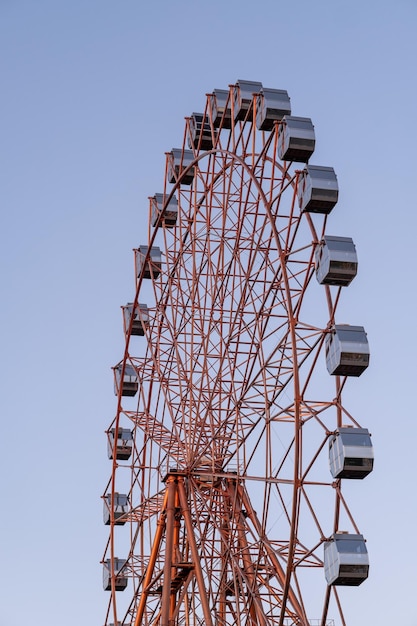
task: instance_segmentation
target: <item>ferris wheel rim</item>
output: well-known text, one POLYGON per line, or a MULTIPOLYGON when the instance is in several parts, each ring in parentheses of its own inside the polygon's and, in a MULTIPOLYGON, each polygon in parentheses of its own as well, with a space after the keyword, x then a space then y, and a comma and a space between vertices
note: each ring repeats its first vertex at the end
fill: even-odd
MULTIPOLYGON (((156 240, 159 228, 164 225, 164 212, 173 197, 181 192, 182 179, 194 168, 198 168, 205 158, 210 159, 222 155, 229 159, 223 169, 218 170, 215 177, 211 182, 212 187, 221 176, 227 176, 228 170, 239 166, 246 172, 257 191, 267 215, 267 219, 272 231, 279 258, 279 264, 285 289, 289 332, 292 337, 288 341, 292 351, 293 374, 288 380, 288 384, 292 384, 294 391, 294 400, 292 406, 292 412, 294 428, 294 441, 291 447, 295 453, 293 464, 293 473, 292 486, 293 490, 290 535, 287 542, 287 549, 285 579, 281 580, 282 586, 280 606, 286 608, 288 597, 295 611, 303 620, 307 620, 306 613, 302 603, 298 603, 298 591, 295 596, 290 586, 294 574, 289 564, 294 562, 298 538, 299 504, 297 494, 301 491, 305 476, 301 472, 301 428, 302 424, 301 403, 305 393, 299 378, 299 364, 298 339, 296 335, 299 313, 296 309, 301 307, 301 299, 293 310, 293 299, 285 256, 288 251, 283 249, 278 228, 271 208, 275 201, 279 204, 280 197, 287 189, 281 190, 272 200, 268 200, 254 172, 243 157, 230 150, 216 147, 210 150, 195 154, 192 162, 184 168, 168 193, 164 193, 164 207, 154 224, 154 231, 151 232, 144 263, 136 281, 136 292, 132 308, 138 307, 140 290, 144 281, 145 263, 150 261, 151 249, 156 240)), ((317 341, 320 345, 315 357, 317 359, 324 341, 324 334, 334 321, 334 317, 340 293, 334 298, 330 296, 330 289, 326 284, 325 289, 330 318, 325 329, 316 328, 321 334, 317 341)), ((124 356, 121 362, 123 376, 128 361, 135 364, 135 358, 130 355, 130 342, 132 335, 133 315, 127 332, 124 356)), ((313 220, 307 211, 303 217, 314 235, 311 250, 319 243, 313 220)), ((121 385, 118 394, 118 401, 116 417, 113 424, 118 429, 122 413, 127 415, 122 406, 121 385)), ((296 197, 299 173, 295 171, 288 181, 288 186, 292 187, 293 203, 296 197)), ((111 497, 113 502, 115 490, 115 475, 118 463, 113 458, 113 471, 111 481, 111 497)), ((327 615, 327 611, 331 590, 329 585, 325 593, 323 615, 327 615)), ((283 178, 288 175, 289 167, 281 165, 275 158, 274 164, 280 169, 283 178)), ((339 398, 346 379, 336 382, 337 396, 339 398)), ((193 205, 195 212, 199 212, 203 200, 201 196, 193 205)), ((286 612, 282 609, 278 624, 282 626, 286 618, 286 612)), ((171 266, 171 272, 176 271, 176 265, 183 262, 178 254, 175 264, 171 266)), ((228 473, 217 470, 216 475, 228 480, 228 473)), ((298 565, 316 549, 312 548, 310 553, 297 558, 298 565)), ((113 560, 115 554, 112 534, 110 552, 113 560)), ((336 489, 335 509, 340 506, 340 500, 336 489)), ((338 526, 337 519, 338 515, 335 510, 334 531, 338 526)), ((190 225, 185 231, 184 238, 191 233, 190 225)), ((203 191, 206 198, 210 192, 210 186, 203 191)), ((250 476, 239 475, 240 479, 251 480, 250 476)), ((321 545, 327 538, 323 536, 317 545, 321 545)), ((300 290, 300 294, 308 286, 308 282, 300 290)), ((324 219, 323 233, 326 225, 327 215, 324 219)), ((162 455, 157 458, 164 458, 164 452, 162 448, 162 455)), ((158 323, 162 324, 163 314, 158 323)), ((164 286, 168 294, 168 285, 164 286)), ((139 623, 136 615, 135 624, 139 623)), ((310 383, 306 380, 305 387, 310 383)), ((306 468, 305 475, 310 471, 306 468)), ((114 591, 112 582, 112 596, 114 591)), ((158 374, 160 378, 162 369, 158 374)), ((271 143, 273 134, 270 136, 271 143)), ((261 157, 259 153, 258 162, 261 157)), ((219 366, 219 377, 221 371, 219 366)), ((335 595, 337 600, 337 589, 335 595)), ((116 610, 114 614, 116 621, 116 610)))

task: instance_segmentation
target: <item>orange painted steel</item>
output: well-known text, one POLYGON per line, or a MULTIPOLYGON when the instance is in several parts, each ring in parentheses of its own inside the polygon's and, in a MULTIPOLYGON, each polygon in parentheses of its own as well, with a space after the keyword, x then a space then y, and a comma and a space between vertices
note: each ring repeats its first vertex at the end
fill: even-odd
MULTIPOLYGON (((171 186, 167 179, 168 165, 163 183, 164 207, 175 196, 179 206, 176 226, 164 223, 164 211, 148 230, 147 255, 134 287, 133 312, 139 301, 148 304, 149 321, 142 337, 132 337, 132 321, 127 329, 121 376, 128 364, 134 367, 140 383, 136 398, 118 396, 116 414, 109 428, 130 427, 134 441, 132 457, 127 461, 117 460, 114 447, 111 476, 104 495, 110 493, 110 534, 102 560, 126 559, 127 591, 116 593, 114 567, 105 623, 141 626, 267 626, 296 626, 346 624, 338 592, 326 585, 323 570, 323 543, 337 529, 359 531, 342 491, 341 480, 334 481, 328 471, 327 440, 340 424, 359 425, 341 401, 346 379, 329 376, 325 368, 324 339, 335 320, 342 288, 319 285, 315 279, 314 255, 332 217, 321 214, 300 213, 296 192, 302 165, 277 161, 278 121, 270 132, 256 130, 254 103, 243 121, 234 122, 233 85, 227 103, 231 109, 232 127, 213 127, 210 93, 203 113, 210 124, 213 148, 205 151, 192 147, 194 158, 171 186), (114 493, 127 493, 130 507, 125 526, 116 526, 113 512, 114 493), (150 280, 145 279, 145 264, 153 275, 151 248, 155 245, 162 250, 162 269, 150 280), (192 183, 182 184, 191 170, 195 172, 192 183)), ((189 150, 190 118, 186 118, 182 151, 189 150)))

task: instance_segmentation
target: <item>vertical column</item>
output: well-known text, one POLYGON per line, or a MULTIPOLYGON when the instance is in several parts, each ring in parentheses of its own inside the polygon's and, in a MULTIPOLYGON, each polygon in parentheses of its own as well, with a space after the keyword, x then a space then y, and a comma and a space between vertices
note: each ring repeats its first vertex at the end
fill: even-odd
POLYGON ((164 571, 162 595, 161 610, 161 618, 160 622, 161 626, 169 626, 170 621, 171 603, 171 591, 173 554, 174 544, 175 513, 176 491, 176 478, 170 475, 167 479, 167 496, 166 519, 165 554, 164 571))

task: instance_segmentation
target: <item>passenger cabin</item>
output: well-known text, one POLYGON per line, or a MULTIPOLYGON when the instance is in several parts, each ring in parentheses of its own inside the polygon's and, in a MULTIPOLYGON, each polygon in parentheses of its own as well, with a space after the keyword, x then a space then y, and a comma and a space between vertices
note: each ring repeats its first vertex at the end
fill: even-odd
MULTIPOLYGON (((253 100, 254 94, 259 94, 262 89, 262 83, 260 82, 247 81, 243 80, 238 80, 233 90, 234 108, 234 121, 243 121, 246 117, 250 109, 253 105, 253 100)), ((253 121, 250 117, 248 121, 253 121)))
MULTIPOLYGON (((126 522, 126 515, 128 512, 128 507, 129 503, 128 496, 125 494, 114 493, 113 503, 114 521, 114 525, 124 525, 126 522)), ((111 519, 111 494, 107 494, 104 498, 103 513, 103 520, 105 525, 110 525, 111 519)))
POLYGON ((197 150, 211 150, 213 147, 213 136, 209 121, 202 113, 197 113, 193 112, 189 121, 189 127, 188 144, 190 149, 193 148, 197 150))
POLYGON ((195 167, 190 167, 186 174, 181 175, 187 167, 190 166, 194 159, 193 151, 189 150, 173 149, 167 155, 167 174, 169 183, 176 183, 181 176, 180 184, 187 185, 192 184, 195 173, 195 167))
MULTIPOLYGON (((114 560, 115 588, 116 591, 122 591, 127 588, 128 580, 126 573, 123 570, 126 564, 126 560, 123 560, 115 557, 114 560)), ((111 591, 111 559, 107 559, 104 564, 103 569, 103 586, 105 591, 111 591)))
POLYGON ((344 286, 348 286, 356 275, 358 267, 358 262, 355 245, 351 238, 325 235, 322 241, 316 250, 315 260, 316 270, 316 278, 320 284, 344 286))
POLYGON ((178 202, 176 197, 173 195, 167 204, 163 193, 156 193, 151 199, 151 205, 152 209, 151 214, 151 222, 153 227, 157 226, 159 218, 162 212, 162 219, 159 223, 159 226, 165 225, 165 227, 171 228, 175 226, 177 222, 178 212, 178 202))
POLYGON ((132 365, 128 363, 126 363, 122 378, 122 365, 121 363, 114 368, 115 381, 114 384, 114 392, 117 397, 120 387, 122 396, 131 397, 135 396, 138 390, 138 379, 136 371, 132 365))
POLYGON ((149 319, 148 306, 142 303, 138 303, 133 311, 134 306, 133 303, 129 303, 122 307, 123 311, 124 327, 126 336, 131 328, 131 335, 140 336, 144 336, 145 332, 145 329, 149 327, 149 319), (133 320, 131 319, 133 314, 133 320))
POLYGON ((144 267, 144 272, 143 277, 147 279, 153 278, 154 279, 158 278, 162 265, 162 259, 160 247, 151 247, 149 251, 148 246, 140 246, 135 252, 136 275, 139 278, 144 267))
POLYGON ((370 357, 369 346, 366 333, 362 326, 339 325, 335 325, 327 335, 325 340, 326 360, 326 364, 328 371, 331 375, 350 376, 360 376, 369 365, 370 357))
MULTIPOLYGON (((116 460, 128 460, 132 454, 133 446, 133 437, 132 430, 119 427, 118 429, 115 452, 116 452, 116 460)), ((108 441, 107 450, 109 459, 113 460, 114 447, 115 433, 116 429, 112 428, 108 433, 108 441)))
POLYGON ((215 89, 209 97, 209 103, 213 127, 218 128, 230 129, 232 125, 231 106, 229 96, 229 90, 215 89))
POLYGON ((315 133, 313 124, 310 118, 297 117, 288 115, 284 115, 278 131, 278 154, 279 158, 286 161, 307 162, 313 153, 315 148, 315 133))
POLYGON ((300 209, 307 212, 327 214, 331 211, 338 201, 338 184, 336 175, 332 167, 327 167, 307 165, 299 177, 297 190, 300 209))
POLYGON ((326 581, 329 586, 334 585, 357 586, 361 584, 368 576, 369 570, 369 560, 365 540, 361 534, 352 534, 337 532, 332 535, 331 540, 324 543, 324 569, 326 581))
POLYGON ((330 471, 334 479, 346 478, 351 479, 362 479, 372 472, 374 456, 370 433, 367 429, 355 427, 339 427, 331 436, 329 442, 329 459, 330 471))
POLYGON ((276 121, 281 121, 286 116, 291 115, 291 106, 289 97, 287 91, 266 88, 262 88, 260 93, 256 99, 256 127, 260 130, 268 131, 272 130, 276 121))

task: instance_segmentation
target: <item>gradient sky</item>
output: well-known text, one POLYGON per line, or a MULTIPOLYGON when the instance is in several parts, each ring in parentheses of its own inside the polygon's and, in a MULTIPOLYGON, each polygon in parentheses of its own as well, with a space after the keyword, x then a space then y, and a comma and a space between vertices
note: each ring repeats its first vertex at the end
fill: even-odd
POLYGON ((346 590, 347 613, 352 626, 386 625, 417 626, 417 609, 415 600, 417 545, 414 536, 417 520, 415 477, 417 422, 414 400, 417 344, 415 337, 417 148, 416 114, 417 0, 300 0, 291 3, 278 0, 176 0, 0 0, 0 208, 2 392, 0 396, 2 517, 0 539, 0 626, 46 626, 103 625, 107 597, 102 588, 100 561, 108 532, 102 524, 101 498, 110 472, 104 433, 116 410, 111 368, 123 356, 121 305, 132 299, 134 286, 132 249, 146 240, 147 198, 162 187, 166 151, 181 144, 185 116, 204 107, 206 93, 243 79, 261 81, 265 86, 288 90, 294 114, 313 118, 318 142, 316 158, 337 171, 341 195, 333 219, 334 232, 354 237, 361 270, 340 304, 346 321, 366 327, 371 348, 371 368, 348 388, 348 407, 372 433, 376 457, 374 473, 356 487, 349 500, 368 542, 371 564, 370 578, 359 588, 346 590))

